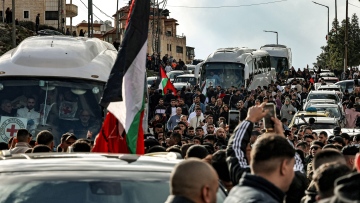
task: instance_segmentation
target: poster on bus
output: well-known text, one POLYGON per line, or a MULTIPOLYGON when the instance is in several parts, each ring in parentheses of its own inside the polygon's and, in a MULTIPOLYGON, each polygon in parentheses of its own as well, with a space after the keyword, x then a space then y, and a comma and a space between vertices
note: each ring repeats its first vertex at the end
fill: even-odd
POLYGON ((8 142, 10 138, 16 136, 18 130, 21 129, 26 129, 27 125, 27 119, 25 118, 10 117, 2 116, 0 122, 0 142, 3 142, 8 143, 8 142))

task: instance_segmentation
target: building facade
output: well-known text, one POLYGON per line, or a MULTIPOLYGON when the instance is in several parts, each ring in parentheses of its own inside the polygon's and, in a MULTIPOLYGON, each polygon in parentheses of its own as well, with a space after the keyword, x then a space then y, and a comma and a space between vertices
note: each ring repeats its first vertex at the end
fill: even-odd
MULTIPOLYGON (((45 24, 65 31, 66 17, 73 17, 77 16, 78 12, 77 6, 71 3, 66 5, 66 0, 15 0, 15 19, 18 19, 20 21, 30 21, 35 22, 37 14, 40 13, 40 24, 45 24)), ((1 14, 5 13, 6 9, 8 8, 12 9, 12 1, 10 0, 3 1, 5 10, 4 12, 2 5, 0 9, 1 10, 1 14)))
MULTIPOLYGON (((149 27, 147 52, 147 54, 159 53, 161 57, 167 54, 173 57, 177 61, 180 59, 188 63, 192 62, 187 55, 186 36, 184 35, 177 35, 177 28, 178 24, 176 19, 169 18, 169 14, 168 10, 163 10, 155 8, 151 8, 150 12, 149 21, 149 27)), ((125 6, 120 9, 113 17, 118 20, 117 27, 115 22, 115 29, 111 30, 104 34, 104 40, 112 44, 118 38, 121 42, 124 36, 126 23, 129 12, 129 6, 125 6), (120 29, 118 37, 116 33, 116 28, 120 29)), ((191 52, 194 53, 194 48, 191 52)))
MULTIPOLYGON (((104 35, 105 33, 114 29, 111 25, 111 22, 109 21, 102 22, 102 21, 95 20, 93 23, 93 37, 94 37, 107 41, 104 39, 104 35)), ((73 31, 76 31, 76 36, 79 36, 80 30, 82 30, 85 32, 85 36, 88 36, 88 25, 87 21, 83 20, 83 21, 75 26, 72 27, 73 31)), ((70 29, 70 26, 69 25, 66 27, 70 29)))

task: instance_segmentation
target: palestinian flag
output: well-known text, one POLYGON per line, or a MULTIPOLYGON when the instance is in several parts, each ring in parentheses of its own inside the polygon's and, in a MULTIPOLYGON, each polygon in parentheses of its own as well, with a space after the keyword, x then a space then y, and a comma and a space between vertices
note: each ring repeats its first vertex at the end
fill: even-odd
POLYGON ((92 151, 97 152, 144 154, 144 131, 142 123, 145 111, 146 77, 146 67, 145 61, 147 50, 147 41, 149 21, 150 1, 138 0, 132 0, 126 28, 125 35, 120 48, 115 62, 105 87, 101 103, 109 112, 106 117, 101 130, 95 140, 95 145, 92 151))
POLYGON ((171 90, 175 96, 177 91, 173 84, 172 84, 170 80, 167 76, 165 70, 160 65, 160 78, 161 80, 159 85, 159 89, 163 90, 162 91, 162 95, 165 95, 169 89, 170 90, 171 90))

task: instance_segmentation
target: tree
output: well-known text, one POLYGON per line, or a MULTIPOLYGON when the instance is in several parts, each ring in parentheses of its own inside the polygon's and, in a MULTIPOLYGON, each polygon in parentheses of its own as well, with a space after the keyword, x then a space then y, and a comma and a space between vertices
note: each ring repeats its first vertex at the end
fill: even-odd
POLYGON ((348 52, 348 66, 352 67, 357 66, 360 64, 360 30, 359 25, 358 18, 355 13, 352 17, 351 19, 351 23, 349 25, 348 52))
MULTIPOLYGON (((326 46, 321 46, 322 52, 317 58, 317 65, 322 67, 327 66, 335 70, 342 71, 344 66, 345 44, 344 40, 345 38, 345 25, 346 21, 344 19, 341 23, 341 26, 335 19, 332 24, 332 29, 329 34, 326 46)), ((354 13, 350 21, 349 19, 348 38, 348 66, 352 67, 360 65, 360 34, 359 21, 357 16, 354 13)))

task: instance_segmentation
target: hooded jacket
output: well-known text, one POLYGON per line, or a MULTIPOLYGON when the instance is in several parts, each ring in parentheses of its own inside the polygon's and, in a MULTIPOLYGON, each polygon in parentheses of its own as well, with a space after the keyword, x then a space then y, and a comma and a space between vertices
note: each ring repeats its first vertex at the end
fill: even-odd
POLYGON ((284 201, 285 193, 283 192, 273 184, 267 180, 259 176, 254 175, 245 173, 240 180, 238 185, 233 188, 230 192, 224 203, 246 203, 250 202, 269 203, 279 203, 284 201))

